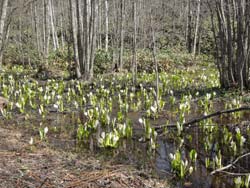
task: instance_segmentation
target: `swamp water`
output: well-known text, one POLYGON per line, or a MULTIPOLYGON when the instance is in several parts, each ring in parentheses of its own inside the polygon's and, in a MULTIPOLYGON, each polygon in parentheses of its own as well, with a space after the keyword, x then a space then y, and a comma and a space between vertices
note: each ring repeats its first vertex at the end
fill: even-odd
MULTIPOLYGON (((211 165, 207 170, 204 159, 209 158, 211 162, 217 157, 219 150, 222 157, 221 162, 221 166, 226 166, 236 159, 237 157, 249 152, 250 140, 249 141, 250 135, 247 135, 247 128, 250 124, 249 122, 250 118, 249 113, 242 113, 241 118, 239 119, 230 119, 229 116, 223 116, 223 118, 214 118, 214 126, 210 125, 205 127, 195 126, 188 128, 183 132, 182 141, 180 141, 175 129, 167 131, 166 135, 157 137, 157 148, 153 151, 149 149, 149 145, 147 141, 141 141, 143 132, 139 129, 134 132, 135 137, 130 140, 124 140, 117 149, 108 150, 98 148, 96 142, 93 153, 98 157, 103 156, 108 160, 114 156, 113 163, 124 164, 129 164, 133 165, 138 169, 143 171, 150 176, 150 172, 161 178, 168 178, 172 179, 173 187, 188 187, 197 188, 201 187, 206 188, 226 188, 235 187, 233 176, 223 173, 210 174, 212 170, 211 165), (183 160, 189 158, 189 153, 191 149, 195 149, 197 153, 197 160, 195 163, 194 170, 191 175, 188 175, 182 180, 174 176, 174 172, 172 171, 170 154, 174 154, 179 149, 183 160), (243 146, 233 154, 231 147, 225 143, 223 135, 225 130, 232 133, 233 136, 235 133, 235 127, 239 127, 243 130, 242 134, 246 139, 243 146), (210 143, 204 144, 208 139, 210 143), (181 148, 179 142, 183 142, 181 148), (203 148, 207 145, 208 149, 203 148)), ((49 127, 48 140, 49 145, 53 148, 71 152, 81 152, 89 148, 88 144, 84 146, 79 146, 76 139, 77 121, 79 118, 83 118, 82 114, 76 113, 60 114, 62 113, 55 113, 42 122, 38 119, 32 119, 30 123, 26 123, 29 128, 30 124, 37 125, 40 127, 49 127)), ((245 157, 237 163, 236 168, 227 172, 246 173, 250 171, 250 157, 245 157)), ((32 130, 38 130, 35 125, 32 130)))

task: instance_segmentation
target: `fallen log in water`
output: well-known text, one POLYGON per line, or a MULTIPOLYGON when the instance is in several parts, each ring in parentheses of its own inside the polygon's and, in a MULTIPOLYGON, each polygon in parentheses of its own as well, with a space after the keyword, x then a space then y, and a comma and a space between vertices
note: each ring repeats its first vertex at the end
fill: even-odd
MULTIPOLYGON (((250 110, 250 106, 242 106, 244 107, 237 108, 226 110, 219 111, 206 115, 196 118, 190 121, 183 124, 183 128, 188 127, 186 128, 191 127, 196 123, 198 123, 204 120, 214 117, 219 116, 223 114, 228 114, 241 111, 248 111, 250 110)), ((174 124, 167 124, 169 125, 164 125, 156 126, 154 127, 157 132, 161 132, 164 130, 162 129, 169 128, 174 128, 178 125, 174 124)))

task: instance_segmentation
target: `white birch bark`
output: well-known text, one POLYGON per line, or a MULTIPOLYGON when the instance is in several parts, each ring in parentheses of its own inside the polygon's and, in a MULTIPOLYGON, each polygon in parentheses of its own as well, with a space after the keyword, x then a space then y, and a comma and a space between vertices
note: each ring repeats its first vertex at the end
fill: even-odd
MULTIPOLYGON (((3 37, 4 33, 4 30, 5 22, 7 14, 8 0, 3 0, 2 6, 1 9, 0 26, 0 57, 2 57, 3 50, 4 36, 3 37)), ((2 58, 0 58, 0 68, 2 64, 2 58)))

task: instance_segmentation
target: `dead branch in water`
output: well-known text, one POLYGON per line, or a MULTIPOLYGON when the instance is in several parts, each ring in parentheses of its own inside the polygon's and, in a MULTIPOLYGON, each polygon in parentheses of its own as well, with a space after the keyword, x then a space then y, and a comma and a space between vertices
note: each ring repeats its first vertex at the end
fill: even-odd
MULTIPOLYGON (((203 117, 196 118, 190 121, 183 124, 184 129, 186 127, 192 127, 190 126, 196 123, 198 123, 202 121, 213 117, 222 115, 223 114, 227 114, 241 111, 245 111, 250 110, 250 106, 246 106, 238 108, 237 108, 225 110, 219 111, 206 115, 202 116, 203 117)), ((160 132, 163 130, 161 129, 168 128, 172 128, 176 127, 176 124, 167 124, 169 125, 165 125, 155 126, 155 130, 158 132, 160 132)))
MULTIPOLYGON (((241 175, 244 173, 232 173, 230 172, 224 171, 232 167, 234 167, 235 164, 241 159, 250 155, 250 153, 245 153, 247 154, 242 155, 237 158, 231 163, 226 166, 223 167, 215 170, 210 173, 211 175, 215 175, 214 174, 219 172, 228 173, 228 174, 230 173, 230 175, 237 175, 241 174, 241 175)), ((246 174, 245 172, 244 174, 246 174)), ((248 172, 247 174, 249 174, 248 172)))

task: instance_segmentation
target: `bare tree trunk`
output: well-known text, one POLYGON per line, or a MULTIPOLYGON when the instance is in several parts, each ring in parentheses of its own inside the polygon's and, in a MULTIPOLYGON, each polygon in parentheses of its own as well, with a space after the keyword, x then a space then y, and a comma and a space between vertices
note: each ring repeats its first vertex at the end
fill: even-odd
POLYGON ((91 1, 89 0, 84 0, 84 23, 85 27, 84 38, 84 46, 85 54, 84 52, 85 58, 85 77, 89 78, 90 66, 90 34, 91 29, 90 26, 91 8, 91 1))
POLYGON ((19 29, 18 36, 18 42, 19 46, 18 44, 20 55, 21 53, 21 59, 23 66, 24 64, 24 54, 23 49, 22 34, 22 30, 23 32, 22 28, 21 15, 19 15, 18 24, 18 31, 19 29))
MULTIPOLYGON (((4 29, 6 17, 7 14, 8 0, 3 0, 1 10, 0 25, 0 57, 2 57, 3 49, 4 38, 3 34, 4 36, 4 29)), ((0 60, 0 69, 2 65, 2 58, 0 60)))
POLYGON ((175 13, 176 4, 176 0, 173 0, 172 15, 171 14, 172 20, 172 38, 174 38, 174 36, 176 33, 176 24, 177 22, 175 18, 176 18, 175 13))
MULTIPOLYGON (((225 25, 226 31, 225 35, 226 33, 228 40, 227 44, 227 48, 228 58, 227 56, 228 61, 228 65, 229 81, 233 83, 235 83, 235 81, 233 73, 233 66, 234 53, 232 36, 233 32, 232 31, 232 26, 233 28, 231 21, 232 20, 231 13, 231 7, 228 3, 226 4, 225 9, 225 20, 226 24, 225 25)), ((226 2, 229 1, 227 0, 226 0, 226 2)))
POLYGON ((64 9, 64 1, 60 1, 60 5, 59 3, 61 9, 60 10, 60 25, 61 29, 60 27, 61 39, 61 45, 64 50, 65 42, 65 38, 64 27, 63 20, 65 15, 63 11, 64 11, 63 7, 64 9))
POLYGON ((113 17, 112 17, 113 19, 111 20, 112 26, 111 42, 112 44, 112 70, 117 71, 118 54, 117 56, 118 52, 117 50, 118 44, 117 34, 118 32, 118 14, 117 1, 113 1, 112 11, 113 17))
POLYGON ((197 43, 198 35, 200 18, 200 14, 201 0, 197 0, 198 3, 197 8, 197 13, 196 22, 195 33, 194 38, 193 55, 195 58, 196 52, 197 43))
POLYGON ((51 26, 52 37, 53 43, 53 49, 56 50, 59 48, 57 33, 54 21, 54 7, 52 1, 53 0, 49 0, 49 7, 48 5, 49 9, 50 22, 51 26))
MULTIPOLYGON (((11 21, 9 21, 6 25, 6 33, 2 36, 4 37, 3 40, 2 46, 2 50, 4 50, 4 46, 7 44, 9 37, 10 29, 10 25, 11 21)), ((3 62, 3 53, 5 51, 0 52, 0 62, 3 62)), ((1 65, 0 63, 0 67, 1 69, 1 65)))
POLYGON ((73 36, 74 50, 74 56, 76 72, 77 78, 80 78, 81 76, 80 67, 79 58, 78 45, 77 40, 78 42, 77 35, 78 35, 77 30, 77 22, 76 18, 77 20, 76 13, 76 4, 75 0, 70 0, 70 7, 71 15, 72 31, 73 36))
POLYGON ((109 14, 108 16, 109 7, 108 0, 105 0, 105 49, 106 53, 108 50, 109 37, 108 39, 109 32, 109 14))
POLYGON ((84 38, 84 43, 85 67, 85 72, 84 70, 85 75, 85 79, 91 79, 93 76, 94 69, 95 49, 96 51, 97 28, 98 4, 99 6, 98 0, 85 0, 84 3, 84 23, 85 27, 84 38))
POLYGON ((100 49, 102 48, 102 31, 103 33, 102 28, 102 19, 103 21, 102 16, 103 16, 102 13, 102 1, 99 1, 98 6, 98 14, 97 18, 98 22, 97 20, 98 24, 97 22, 98 28, 97 26, 98 39, 98 43, 97 48, 100 49))
POLYGON ((81 74, 85 73, 84 72, 83 69, 84 71, 85 62, 84 58, 83 39, 84 35, 83 28, 83 21, 82 6, 81 2, 83 2, 80 0, 76 0, 76 8, 77 24, 77 43, 79 58, 79 62, 81 74))
POLYGON ((137 81, 137 56, 136 52, 137 42, 137 11, 136 0, 134 0, 133 3, 133 14, 134 26, 133 41, 133 84, 135 85, 137 81))
POLYGON ((40 37, 40 35, 38 25, 39 20, 37 14, 37 4, 34 2, 33 2, 31 7, 32 11, 31 9, 32 13, 32 19, 34 31, 35 39, 35 43, 39 57, 40 57, 41 53, 40 55, 41 50, 40 37))
POLYGON ((63 50, 65 46, 64 32, 63 25, 63 13, 61 14, 60 23, 60 27, 61 27, 60 31, 61 41, 61 46, 63 50))
POLYGON ((91 46, 90 63, 90 73, 88 79, 92 79, 93 78, 94 70, 95 50, 96 52, 96 40, 97 36, 96 38, 97 23, 98 7, 98 1, 100 0, 92 0, 92 12, 91 19, 92 17, 91 21, 92 31, 91 36, 92 34, 91 39, 91 46))
POLYGON ((49 48, 49 43, 50 39, 49 32, 50 34, 48 23, 48 0, 43 0, 43 19, 44 17, 43 22, 43 51, 46 64, 48 60, 49 48))
POLYGON ((217 18, 217 25, 218 31, 216 31, 214 23, 212 21, 215 42, 216 44, 216 52, 215 56, 220 73, 220 77, 221 87, 225 88, 234 87, 238 87, 242 91, 245 89, 249 89, 249 66, 250 58, 249 60, 250 46, 250 32, 249 34, 250 26, 250 14, 249 12, 250 4, 244 0, 214 0, 214 4, 210 3, 210 10, 213 14, 213 8, 215 9, 217 18))
POLYGON ((155 34, 155 30, 153 24, 152 11, 151 9, 150 21, 151 29, 152 41, 152 45, 153 59, 155 67, 156 83, 156 98, 157 108, 157 112, 159 109, 159 77, 158 66, 158 62, 156 56, 156 45, 155 34))
POLYGON ((124 5, 125 1, 124 0, 120 0, 120 47, 119 62, 119 66, 121 70, 123 67, 123 52, 124 48, 123 50, 124 46, 124 5))
POLYGON ((186 47, 189 53, 193 52, 192 51, 192 39, 191 35, 193 34, 191 34, 192 30, 191 32, 192 28, 191 26, 192 22, 191 24, 192 19, 191 10, 191 0, 188 0, 187 9, 187 19, 186 34, 186 47))

